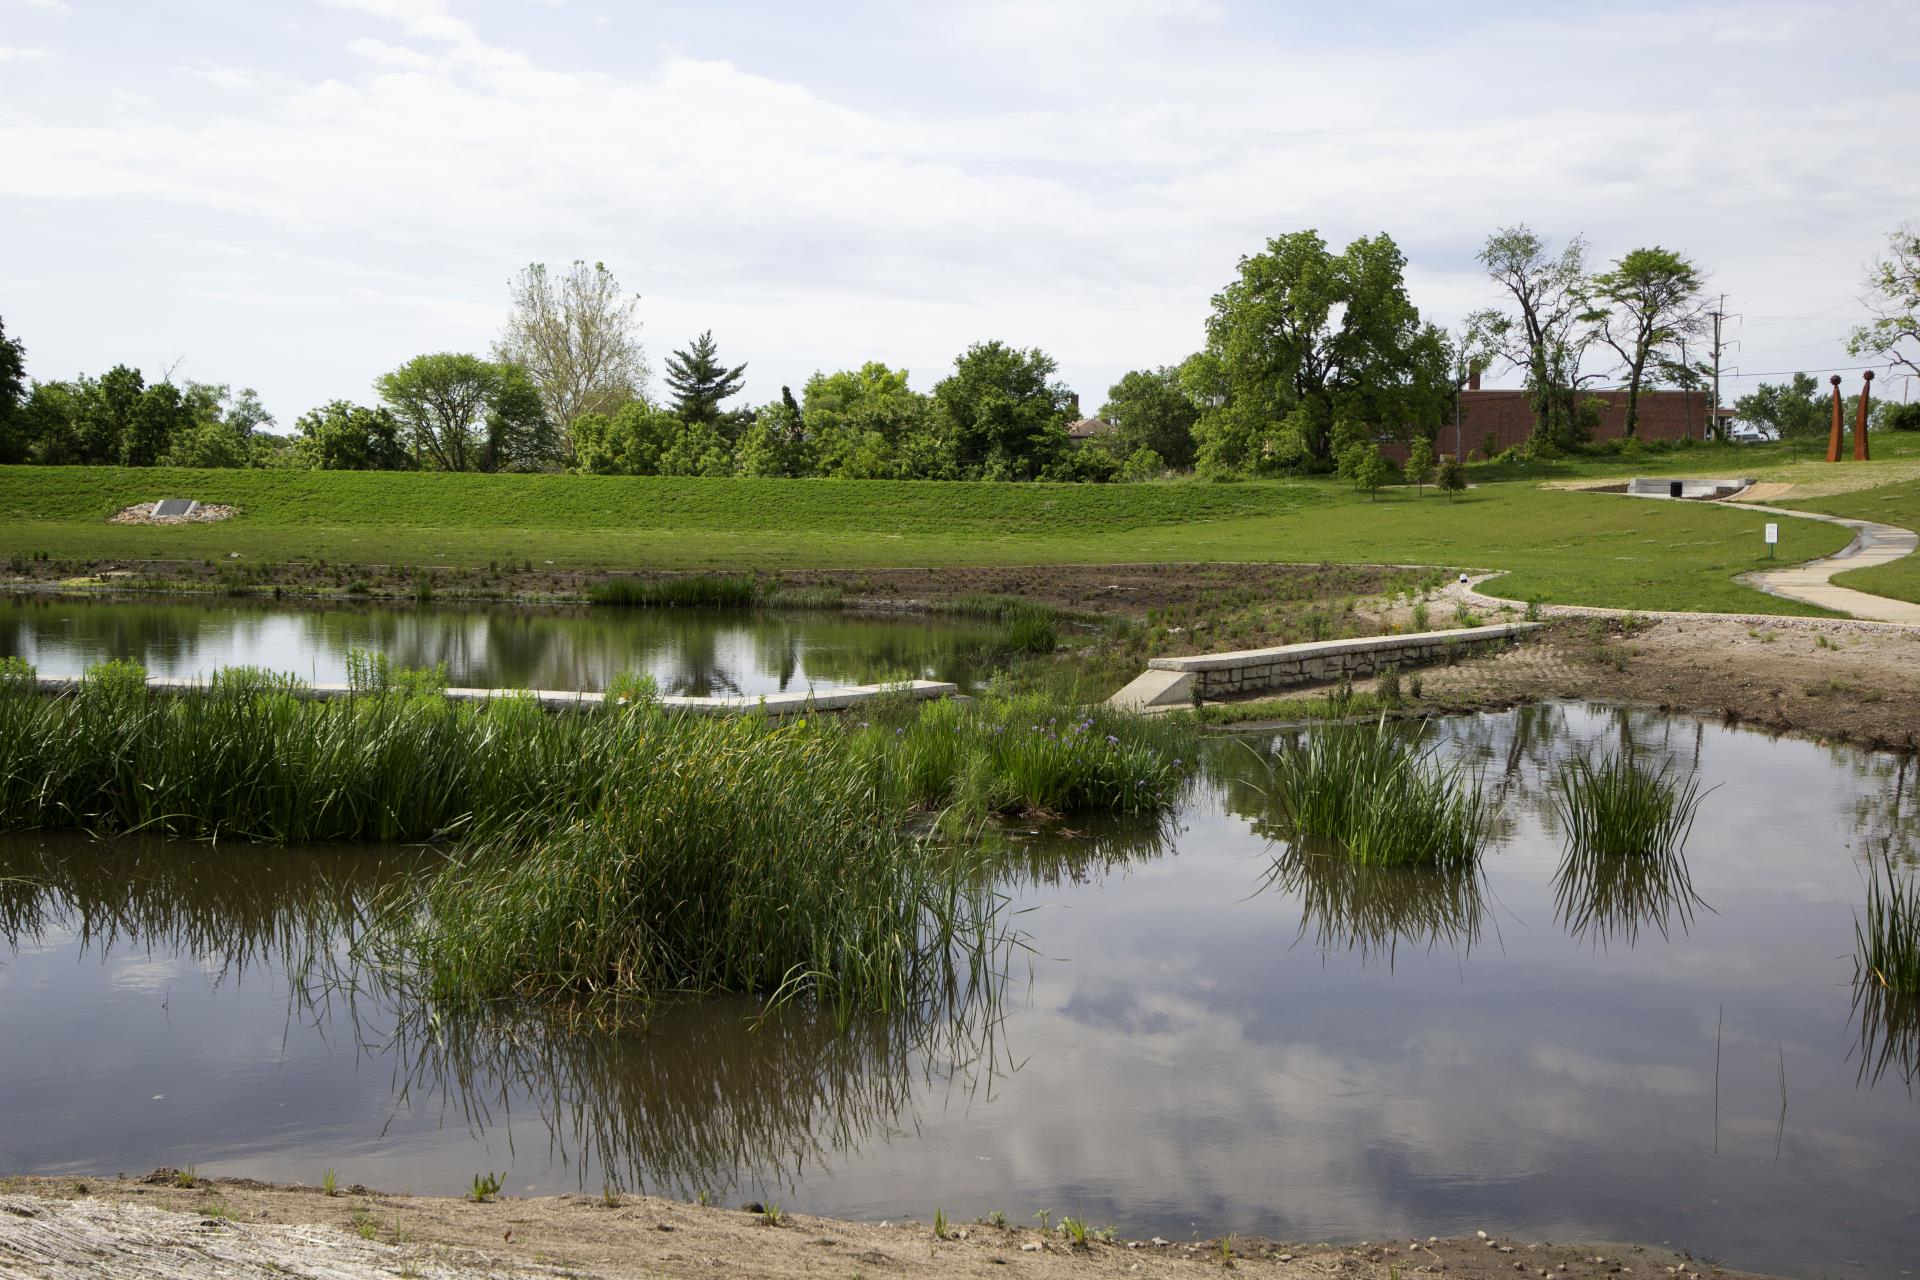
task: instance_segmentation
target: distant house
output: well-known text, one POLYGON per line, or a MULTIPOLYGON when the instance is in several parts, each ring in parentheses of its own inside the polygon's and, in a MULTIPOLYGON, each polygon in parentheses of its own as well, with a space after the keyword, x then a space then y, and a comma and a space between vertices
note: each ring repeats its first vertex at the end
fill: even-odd
POLYGON ((1068 436, 1074 442, 1081 443, 1111 434, 1117 429, 1115 425, 1098 418, 1090 417, 1079 419, 1068 428, 1068 436))

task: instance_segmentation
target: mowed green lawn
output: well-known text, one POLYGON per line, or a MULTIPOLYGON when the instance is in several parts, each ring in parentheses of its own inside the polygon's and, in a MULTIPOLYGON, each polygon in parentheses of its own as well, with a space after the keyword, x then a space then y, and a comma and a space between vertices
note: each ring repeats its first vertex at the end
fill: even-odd
MULTIPOLYGON (((224 559, 233 551, 254 562, 302 558, 360 564, 473 565, 506 560, 606 568, 851 568, 915 565, 1270 561, 1416 564, 1505 571, 1502 595, 1627 608, 1751 612, 1814 612, 1737 585, 1732 575, 1764 565, 1763 516, 1708 506, 1539 489, 1534 479, 1486 483, 1450 502, 1434 491, 1394 490, 1373 501, 1331 482, 1097 486, 766 480, 0 467, 0 555, 48 554, 59 559, 224 559), (239 506, 243 514, 230 522, 169 527, 110 526, 105 517, 126 504, 179 495, 239 506)), ((1843 530, 1792 521, 1782 527, 1781 560, 1828 555, 1847 541, 1843 530)))

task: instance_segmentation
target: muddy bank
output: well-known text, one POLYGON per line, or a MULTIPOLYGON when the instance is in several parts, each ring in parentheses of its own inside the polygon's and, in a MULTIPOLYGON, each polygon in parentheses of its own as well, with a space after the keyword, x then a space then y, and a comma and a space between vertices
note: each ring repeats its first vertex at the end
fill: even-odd
MULTIPOLYGON (((1375 594, 1416 572, 1390 566, 1233 564, 1066 565, 789 571, 761 576, 772 590, 824 589, 842 594, 847 605, 886 608, 938 605, 971 594, 1007 594, 1069 610, 1142 618, 1154 610, 1209 608, 1224 602, 1260 599, 1277 603, 1375 594)), ((649 581, 701 575, 571 569, 525 561, 459 568, 413 565, 354 565, 319 562, 179 561, 66 561, 16 559, 7 565, 0 587, 94 591, 187 591, 232 595, 357 600, 418 600, 424 580, 434 602, 581 603, 592 584, 617 576, 649 581)), ((721 573, 753 573, 746 567, 721 573)))
POLYGON ((339 1280, 406 1275, 462 1280, 498 1277, 738 1276, 1196 1276, 1226 1271, 1253 1276, 1384 1280, 1416 1274, 1467 1278, 1647 1276, 1742 1276, 1701 1259, 1640 1246, 1553 1244, 1478 1237, 1401 1239, 1340 1246, 1283 1243, 1253 1238, 1133 1241, 1089 1238, 1085 1244, 1034 1224, 951 1223, 940 1238, 928 1222, 865 1223, 693 1205, 648 1197, 562 1196, 488 1201, 396 1195, 354 1187, 340 1194, 233 1179, 185 1179, 167 1169, 140 1179, 0 1178, 0 1274, 47 1280, 92 1278, 303 1276, 339 1280))

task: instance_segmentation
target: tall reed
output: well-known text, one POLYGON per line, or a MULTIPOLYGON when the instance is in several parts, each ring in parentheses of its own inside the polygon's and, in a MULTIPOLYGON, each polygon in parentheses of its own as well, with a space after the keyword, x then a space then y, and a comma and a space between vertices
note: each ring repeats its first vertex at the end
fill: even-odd
POLYGON ((1310 731, 1282 746, 1274 759, 1274 774, 1287 824, 1295 836, 1316 836, 1337 841, 1351 858, 1368 864, 1447 866, 1471 864, 1488 835, 1492 815, 1483 800, 1478 778, 1456 763, 1442 763, 1431 749, 1423 750, 1383 718, 1370 726, 1332 727, 1310 731))
POLYGON ((1874 1084, 1890 1070, 1903 1079, 1910 1092, 1920 1080, 1920 884, 1911 873, 1897 872, 1891 856, 1876 855, 1869 866, 1865 918, 1856 918, 1856 979, 1854 985, 1854 1011, 1859 1023, 1859 1078, 1863 1084, 1874 1084))
POLYGON ((750 608, 761 601, 763 586, 756 578, 743 576, 691 575, 657 580, 610 578, 589 585, 587 595, 589 602, 596 605, 642 607, 750 608))
POLYGON ((1694 779, 1670 777, 1642 767, 1626 752, 1606 755, 1597 765, 1585 757, 1574 757, 1561 765, 1553 791, 1553 802, 1571 846, 1587 855, 1602 857, 1646 856, 1664 858, 1677 857, 1691 829, 1703 798, 1694 779))

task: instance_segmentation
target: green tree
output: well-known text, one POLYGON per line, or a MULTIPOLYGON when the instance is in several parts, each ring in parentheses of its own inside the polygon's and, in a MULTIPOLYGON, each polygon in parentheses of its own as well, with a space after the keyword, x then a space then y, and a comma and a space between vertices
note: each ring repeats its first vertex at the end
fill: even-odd
POLYGON ((821 473, 854 479, 889 478, 947 478, 956 472, 946 442, 931 433, 927 397, 909 388, 907 370, 895 370, 880 362, 868 362, 856 370, 814 374, 804 386, 801 399, 805 426, 818 456, 821 473))
POLYGON ((1900 403, 1882 400, 1875 408, 1872 419, 1872 431, 1920 431, 1920 402, 1910 403, 1900 403))
POLYGON ((295 423, 294 459, 298 465, 325 470, 412 470, 417 463, 405 443, 403 426, 391 410, 384 407, 367 407, 336 399, 301 416, 295 423))
POLYGON ((952 443, 954 459, 962 476, 999 480, 1033 480, 1071 448, 1066 432, 1070 392, 1053 379, 1056 363, 1039 349, 1021 350, 996 341, 975 344, 955 361, 955 371, 933 388, 932 405, 937 431, 952 443))
POLYGON ((1193 399, 1206 405, 1194 430, 1203 471, 1326 469, 1348 442, 1377 435, 1428 434, 1439 425, 1451 391, 1449 344, 1443 331, 1422 322, 1405 289, 1403 256, 1387 234, 1357 239, 1336 255, 1314 230, 1271 238, 1265 252, 1241 259, 1238 278, 1213 298, 1205 359, 1183 366, 1182 379, 1193 399))
POLYGON ((741 437, 736 453, 737 473, 746 476, 801 477, 814 474, 814 460, 801 409, 788 387, 782 386, 782 399, 763 406, 757 413, 754 422, 741 437))
POLYGON ((1128 482, 1141 482, 1157 478, 1166 473, 1169 468, 1164 458, 1151 448, 1141 447, 1129 454, 1121 468, 1118 479, 1128 482))
POLYGON ((1179 369, 1166 366, 1156 370, 1132 370, 1110 387, 1107 400, 1098 415, 1116 428, 1102 443, 1119 458, 1129 458, 1143 449, 1162 458, 1162 467, 1185 469, 1192 465, 1194 454, 1193 429, 1200 412, 1183 388, 1179 369))
POLYGON ((1589 283, 1590 315, 1601 340, 1617 354, 1627 375, 1627 407, 1623 434, 1632 438, 1637 432, 1639 398, 1652 361, 1655 369, 1660 354, 1684 338, 1702 331, 1705 309, 1701 296, 1705 280, 1697 266, 1682 255, 1656 247, 1634 249, 1617 261, 1612 270, 1595 275, 1589 283))
POLYGON ((709 330, 701 334, 687 349, 674 351, 666 361, 666 382, 676 396, 675 411, 684 422, 718 425, 721 417, 720 403, 741 390, 746 363, 729 369, 718 360, 716 345, 709 330))
POLYGON ((513 365, 490 362, 472 354, 440 353, 419 356, 375 380, 376 391, 406 429, 415 455, 423 464, 447 471, 495 470, 535 465, 551 456, 552 436, 537 391, 525 371, 513 365))
POLYGON ((1889 253, 1874 263, 1866 280, 1871 321, 1852 330, 1846 343, 1852 355, 1887 359, 1890 365, 1902 365, 1910 372, 1920 376, 1920 225, 1908 224, 1888 234, 1889 253))
POLYGON ((23 411, 29 395, 25 377, 25 347, 18 339, 9 339, 5 334, 4 320, 0 318, 0 463, 20 463, 29 460, 29 442, 24 430, 23 411))
POLYGON ((1753 392, 1738 399, 1734 405, 1736 418, 1772 428, 1782 440, 1825 438, 1830 429, 1831 412, 1830 399, 1817 379, 1804 373, 1796 373, 1789 384, 1760 383, 1753 392))
POLYGON ((649 375, 635 317, 639 295, 627 296, 605 264, 574 260, 563 273, 550 273, 544 263, 529 264, 510 283, 511 306, 506 328, 495 349, 496 360, 524 368, 539 391, 544 416, 556 432, 555 448, 567 463, 578 462, 572 427, 586 413, 609 415, 646 390, 649 375))
POLYGON ((1512 365, 1524 369, 1535 416, 1534 435, 1560 449, 1584 440, 1578 410, 1582 358, 1594 335, 1586 296, 1585 241, 1577 235, 1556 254, 1538 234, 1521 224, 1494 232, 1477 256, 1489 276, 1512 300, 1513 312, 1479 311, 1469 318, 1470 327, 1489 338, 1512 365))
POLYGON ((1442 454, 1439 459, 1435 475, 1435 486, 1446 493, 1450 503, 1456 494, 1465 490, 1468 484, 1466 468, 1453 454, 1442 454))
POLYGON ((1434 453, 1431 443, 1424 438, 1416 437, 1409 446, 1408 459, 1405 469, 1405 478, 1416 485, 1417 492, 1422 487, 1431 474, 1434 464, 1434 453))

